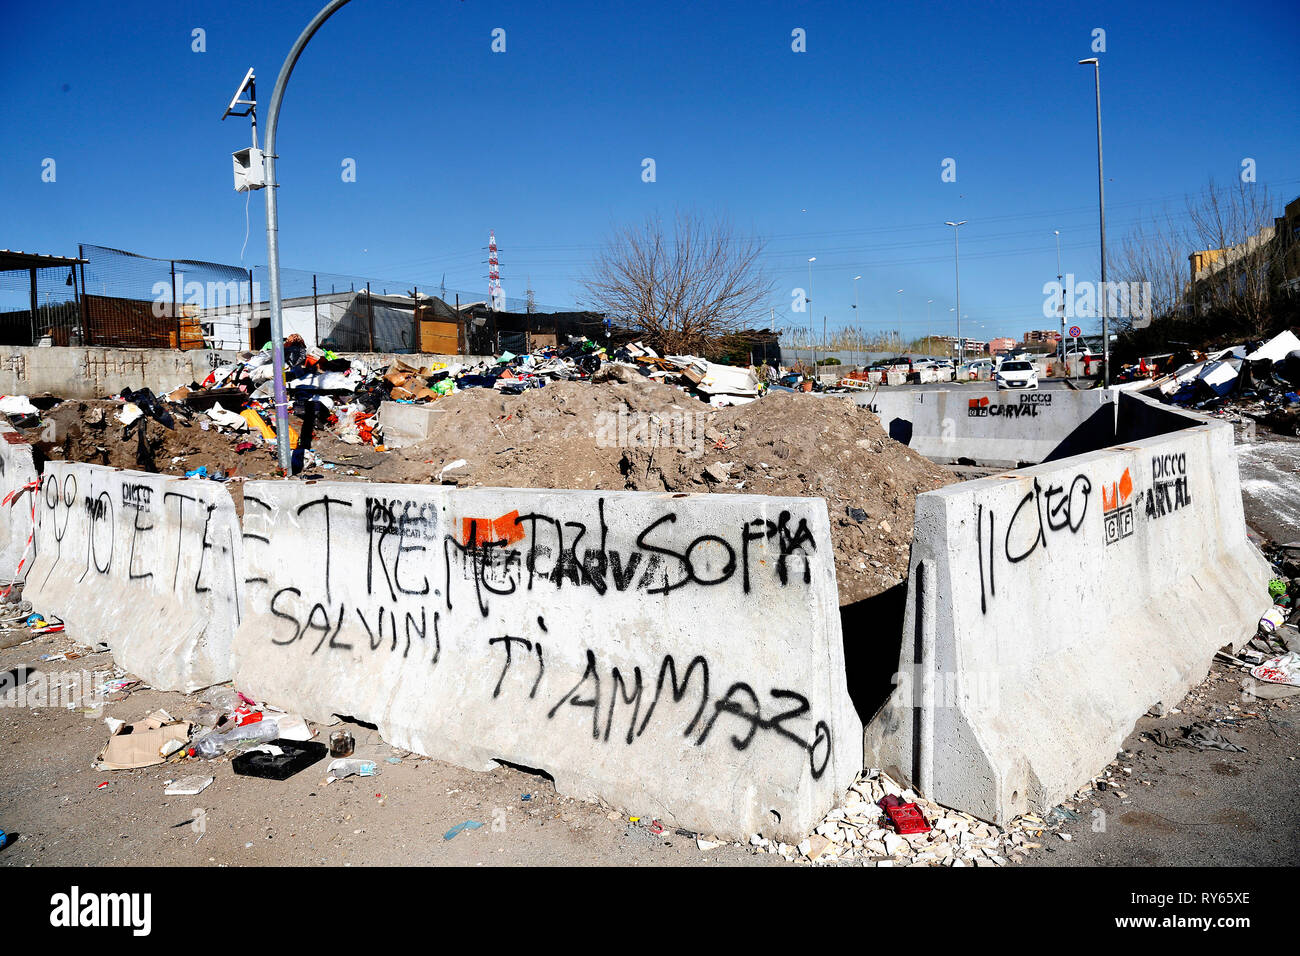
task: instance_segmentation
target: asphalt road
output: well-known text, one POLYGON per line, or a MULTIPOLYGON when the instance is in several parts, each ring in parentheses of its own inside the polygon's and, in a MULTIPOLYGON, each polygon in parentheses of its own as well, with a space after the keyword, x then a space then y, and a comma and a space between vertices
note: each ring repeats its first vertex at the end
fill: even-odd
POLYGON ((1026 866, 1293 866, 1300 855, 1300 792, 1297 788, 1297 756, 1300 752, 1300 696, 1279 700, 1256 700, 1243 689, 1250 676, 1238 667, 1216 662, 1208 678, 1164 718, 1141 717, 1111 772, 1120 781, 1116 789, 1092 790, 1083 798, 1069 802, 1079 817, 1059 830, 1071 838, 1068 842, 1055 834, 1043 835, 1043 850, 1029 854, 1026 866), (1161 747, 1144 734, 1162 727, 1173 731, 1199 720, 1215 720, 1218 731, 1246 752, 1161 747))

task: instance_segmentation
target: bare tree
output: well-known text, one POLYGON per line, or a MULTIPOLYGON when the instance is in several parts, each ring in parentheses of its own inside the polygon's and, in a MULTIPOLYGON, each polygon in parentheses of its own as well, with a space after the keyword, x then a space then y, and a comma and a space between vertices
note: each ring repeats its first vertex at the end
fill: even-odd
POLYGON ((774 288, 764 275, 759 262, 765 245, 759 238, 740 235, 730 220, 722 216, 708 221, 696 213, 677 213, 672 221, 670 236, 665 233, 663 220, 652 215, 640 226, 627 226, 616 233, 599 253, 584 286, 597 307, 641 333, 668 354, 707 352, 722 339, 758 324, 774 288))
MULTIPOLYGON (((1185 231, 1168 213, 1138 223, 1122 241, 1118 255, 1111 261, 1111 274, 1131 288, 1149 289, 1149 313, 1144 319, 1176 317, 1186 309, 1189 275, 1185 231)), ((1117 332, 1132 326, 1134 316, 1127 314, 1114 318, 1117 332)))
POLYGON ((1265 185, 1238 182, 1226 187, 1211 181, 1204 193, 1188 197, 1182 216, 1166 214, 1139 223, 1121 243, 1120 251, 1109 264, 1119 283, 1142 284, 1150 298, 1150 314, 1158 320, 1194 315, 1219 315, 1245 330, 1264 332, 1271 323, 1272 292, 1282 246, 1274 235, 1274 201, 1265 185))
POLYGON ((1201 273, 1193 277, 1193 309, 1222 310, 1251 329, 1262 330, 1268 327, 1273 274, 1280 244, 1274 241, 1273 203, 1266 187, 1239 182, 1227 189, 1212 182, 1201 201, 1189 203, 1188 214, 1195 251, 1211 250, 1201 273))

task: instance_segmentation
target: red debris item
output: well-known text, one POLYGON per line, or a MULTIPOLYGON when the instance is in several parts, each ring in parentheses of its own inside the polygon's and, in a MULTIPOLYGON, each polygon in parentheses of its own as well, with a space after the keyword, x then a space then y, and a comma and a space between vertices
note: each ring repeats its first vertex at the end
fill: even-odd
POLYGON ((905 802, 895 795, 887 795, 877 803, 883 809, 899 834, 928 833, 932 828, 916 804, 911 802, 905 802))
POLYGON ((253 711, 246 707, 239 707, 234 712, 234 725, 239 726, 260 722, 263 718, 263 713, 260 711, 253 711))
POLYGON ((107 781, 104 781, 99 784, 96 789, 101 790, 106 789, 109 785, 107 781))
POLYGON ((662 824, 658 820, 654 820, 648 829, 653 833, 660 836, 665 830, 662 824))
POLYGON ((253 442, 243 441, 236 445, 235 451, 241 454, 246 451, 257 447, 253 442))

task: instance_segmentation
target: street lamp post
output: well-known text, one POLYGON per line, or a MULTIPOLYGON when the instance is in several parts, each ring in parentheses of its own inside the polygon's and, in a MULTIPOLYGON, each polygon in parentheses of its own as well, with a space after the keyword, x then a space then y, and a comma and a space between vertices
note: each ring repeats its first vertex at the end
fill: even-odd
POLYGON ((278 462, 287 476, 292 466, 289 430, 289 410, 284 372, 283 325, 278 240, 278 220, 276 166, 276 135, 281 102, 291 73, 306 44, 325 21, 350 0, 330 0, 307 25, 291 48, 280 70, 273 90, 268 113, 264 158, 266 198, 267 268, 270 288, 269 295, 270 331, 272 348, 273 382, 278 462))
POLYGON ((932 355, 933 342, 932 333, 932 307, 933 299, 927 299, 927 318, 926 335, 927 347, 932 355))
MULTIPOLYGON (((812 334, 812 328, 811 323, 812 315, 810 310, 811 300, 811 294, 813 287, 812 263, 816 261, 816 256, 808 257, 809 287, 805 299, 810 321, 809 331, 810 339, 812 334)), ((816 369, 816 357, 817 351, 814 347, 814 374, 816 369)))
POLYGON ((1060 338, 1059 342, 1061 362, 1066 371, 1066 377, 1069 378, 1068 363, 1066 358, 1065 297, 1063 283, 1063 274, 1061 268, 1060 231, 1055 229, 1058 270, 1057 276, 1060 299, 1058 308, 1060 323, 1060 338))
MULTIPOLYGON (((901 353, 903 343, 901 333, 902 317, 901 315, 902 301, 901 297, 898 301, 898 327, 897 331, 898 339, 898 349, 901 353)), ((902 296, 904 289, 897 289, 897 295, 902 296)))
POLYGON ((1099 220, 1101 267, 1101 287, 1099 295, 1102 321, 1103 364, 1103 387, 1109 388, 1109 341, 1107 305, 1106 252, 1103 155, 1100 93, 1099 60, 1095 57, 1078 61, 1080 65, 1093 64, 1095 81, 1098 160, 1099 220))
MULTIPOLYGON (((852 333, 856 352, 857 339, 858 301, 858 281, 862 278, 861 274, 853 277, 854 299, 853 310, 854 308, 854 328, 852 333)), ((854 364, 856 368, 856 355, 854 355, 854 364)))
POLYGON ((945 224, 954 228, 955 258, 956 290, 957 331, 958 339, 958 368, 964 363, 964 340, 961 329, 960 288, 959 253, 959 247, 958 230, 961 225, 966 224, 967 220, 963 220, 958 222, 946 221, 945 224))

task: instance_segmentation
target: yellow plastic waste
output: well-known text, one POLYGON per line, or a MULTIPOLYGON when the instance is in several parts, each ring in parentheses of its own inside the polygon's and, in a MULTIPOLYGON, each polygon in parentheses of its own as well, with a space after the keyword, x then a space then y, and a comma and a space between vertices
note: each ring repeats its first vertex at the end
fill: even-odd
MULTIPOLYGON (((273 443, 276 439, 275 432, 261 417, 254 409, 246 408, 240 414, 248 423, 252 429, 257 430, 268 441, 273 443)), ((298 433, 290 426, 289 430, 290 440, 290 447, 294 449, 298 448, 298 433)))

